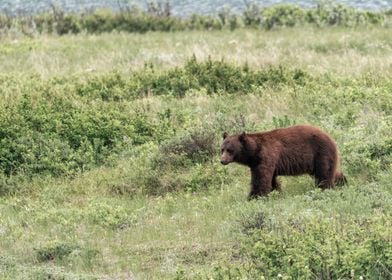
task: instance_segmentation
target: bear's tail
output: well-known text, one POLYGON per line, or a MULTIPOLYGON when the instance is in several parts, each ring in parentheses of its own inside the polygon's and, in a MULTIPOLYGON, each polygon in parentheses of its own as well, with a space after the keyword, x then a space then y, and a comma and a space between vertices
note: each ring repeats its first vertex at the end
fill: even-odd
POLYGON ((348 182, 346 178, 343 173, 338 171, 337 173, 336 171, 335 178, 335 185, 338 186, 342 186, 347 184, 348 182))

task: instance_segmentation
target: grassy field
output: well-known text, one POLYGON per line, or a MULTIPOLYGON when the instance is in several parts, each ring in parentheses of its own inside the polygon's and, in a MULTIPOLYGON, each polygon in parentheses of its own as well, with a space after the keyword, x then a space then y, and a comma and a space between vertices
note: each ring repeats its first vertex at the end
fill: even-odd
POLYGON ((0 50, 1 73, 28 74, 36 74, 43 78, 62 75, 72 75, 79 76, 93 73, 102 74, 115 70, 124 73, 142 68, 147 63, 152 63, 159 69, 164 69, 181 66, 193 55, 202 61, 210 57, 215 60, 225 59, 238 64, 248 63, 252 67, 265 67, 271 65, 283 65, 289 67, 297 67, 315 75, 334 74, 344 77, 357 76, 364 73, 383 73, 387 76, 391 69, 392 57, 391 53, 392 46, 389 29, 385 28, 354 29, 340 28, 319 29, 307 28, 290 28, 277 31, 257 31, 250 29, 230 31, 204 31, 142 34, 114 33, 95 35, 72 35, 61 37, 42 36, 35 39, 28 39, 8 36, 2 39, 0 50))
POLYGON ((35 38, 7 35, 0 40, 0 210, 0 279, 248 279, 361 279, 392 279, 392 81, 392 35, 388 28, 334 28, 316 29, 303 27, 266 31, 251 29, 137 34, 115 33, 96 35, 39 36, 35 38), (246 201, 250 179, 249 170, 239 165, 220 166, 218 153, 222 132, 260 131, 302 123, 313 124, 326 131, 336 140, 341 157, 341 168, 348 178, 349 186, 322 192, 314 187, 312 179, 306 176, 282 178, 283 191, 255 201, 246 201))

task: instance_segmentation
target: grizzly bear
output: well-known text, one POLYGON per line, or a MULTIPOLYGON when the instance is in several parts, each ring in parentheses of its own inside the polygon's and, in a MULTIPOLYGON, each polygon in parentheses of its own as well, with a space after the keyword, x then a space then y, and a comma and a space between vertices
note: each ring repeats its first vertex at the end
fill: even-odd
POLYGON ((249 194, 249 199, 261 196, 265 196, 273 190, 280 190, 279 183, 277 177, 283 175, 297 175, 308 174, 314 177, 317 186, 323 189, 331 188, 337 185, 344 185, 347 181, 343 173, 337 170, 338 158, 338 154, 336 146, 333 140, 325 133, 318 128, 306 125, 297 125, 291 127, 272 130, 265 132, 248 134, 244 132, 243 134, 229 136, 226 131, 223 135, 223 143, 221 147, 221 163, 225 165, 234 162, 248 166, 251 171, 251 190, 249 194))

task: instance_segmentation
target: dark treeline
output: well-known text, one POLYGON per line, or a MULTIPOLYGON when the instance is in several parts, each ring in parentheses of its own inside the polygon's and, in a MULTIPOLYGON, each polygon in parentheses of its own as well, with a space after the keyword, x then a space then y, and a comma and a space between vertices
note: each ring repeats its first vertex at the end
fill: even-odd
POLYGON ((101 9, 80 13, 67 13, 61 8, 52 5, 51 11, 39 14, 15 17, 0 13, 0 29, 3 34, 13 30, 20 31, 28 35, 36 33, 53 33, 61 35, 70 33, 74 34, 82 32, 93 33, 98 33, 116 31, 135 32, 142 33, 150 31, 169 31, 234 29, 244 27, 251 27, 269 30, 278 27, 288 27, 309 25, 318 27, 331 26, 347 26, 351 27, 375 25, 390 26, 391 11, 365 11, 337 4, 321 4, 313 8, 303 8, 293 5, 277 5, 263 8, 254 4, 248 5, 247 9, 241 14, 234 14, 228 9, 224 9, 215 16, 195 14, 185 18, 176 17, 171 14, 171 9, 169 3, 151 2, 147 5, 147 10, 143 10, 137 6, 130 6, 117 11, 113 11, 109 9, 101 9))

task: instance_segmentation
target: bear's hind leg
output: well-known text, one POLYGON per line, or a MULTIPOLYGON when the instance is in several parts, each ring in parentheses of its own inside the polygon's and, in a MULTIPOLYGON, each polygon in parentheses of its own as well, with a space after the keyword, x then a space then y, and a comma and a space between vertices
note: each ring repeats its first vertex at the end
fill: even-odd
POLYGON ((336 165, 333 161, 327 157, 325 157, 318 160, 315 166, 315 170, 314 174, 315 178, 316 186, 325 189, 333 188, 334 186, 334 177, 336 165))

